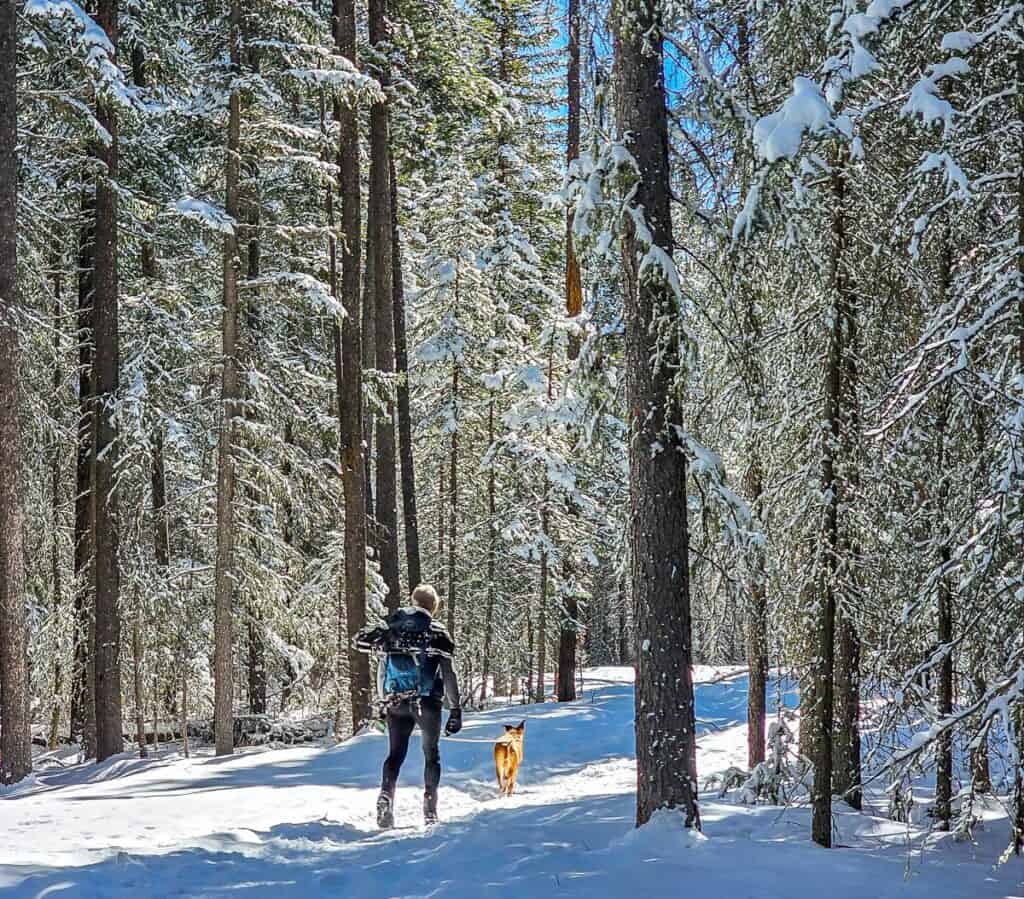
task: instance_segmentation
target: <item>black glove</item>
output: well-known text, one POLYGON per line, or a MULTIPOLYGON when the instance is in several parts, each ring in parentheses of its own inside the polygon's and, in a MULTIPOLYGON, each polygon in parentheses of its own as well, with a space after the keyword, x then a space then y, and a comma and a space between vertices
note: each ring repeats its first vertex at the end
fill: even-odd
POLYGON ((445 728, 445 736, 451 736, 458 733, 462 727, 462 712, 460 708, 455 708, 450 711, 445 728))

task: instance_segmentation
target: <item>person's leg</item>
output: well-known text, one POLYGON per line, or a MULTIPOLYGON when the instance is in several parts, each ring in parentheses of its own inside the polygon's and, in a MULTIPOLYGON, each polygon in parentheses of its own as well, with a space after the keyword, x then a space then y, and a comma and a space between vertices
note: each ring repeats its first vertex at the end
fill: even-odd
POLYGON ((437 794, 441 771, 439 749, 439 741, 441 730, 442 708, 440 700, 424 699, 419 704, 417 722, 420 728, 424 760, 424 814, 428 824, 437 820, 437 794))
POLYGON ((416 721, 406 702, 388 709, 386 718, 389 738, 389 753, 384 763, 382 772, 381 791, 377 806, 378 818, 378 826, 389 827, 393 824, 393 801, 399 773, 407 753, 409 740, 416 721))

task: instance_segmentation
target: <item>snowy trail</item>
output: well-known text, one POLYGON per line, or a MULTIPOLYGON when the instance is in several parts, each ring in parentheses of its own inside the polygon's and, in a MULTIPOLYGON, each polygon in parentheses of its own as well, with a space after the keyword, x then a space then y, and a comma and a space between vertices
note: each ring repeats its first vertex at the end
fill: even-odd
MULTIPOLYGON (((368 734, 333 748, 254 750, 228 758, 130 760, 45 774, 0 801, 0 895, 7 897, 274 897, 475 897, 516 889, 522 896, 703 897, 782 899, 889 897, 1024 897, 1024 868, 1019 860, 992 867, 1004 843, 1005 821, 983 832, 977 846, 918 839, 908 852, 906 826, 842 811, 836 818, 845 849, 827 852, 808 844, 808 812, 704 800, 702 807, 706 837, 686 834, 667 819, 636 832, 632 827, 634 786, 631 670, 594 668, 588 674, 584 699, 570 706, 517 706, 468 716, 462 738, 491 740, 503 725, 527 717, 526 756, 517 796, 497 800, 490 746, 450 741, 442 743, 441 825, 428 831, 421 826, 421 758, 415 737, 397 795, 396 831, 377 833, 374 809, 384 738, 368 734)), ((707 668, 696 671, 698 716, 703 723, 699 754, 701 777, 745 761, 745 678, 739 675, 709 684, 728 670, 707 668)))

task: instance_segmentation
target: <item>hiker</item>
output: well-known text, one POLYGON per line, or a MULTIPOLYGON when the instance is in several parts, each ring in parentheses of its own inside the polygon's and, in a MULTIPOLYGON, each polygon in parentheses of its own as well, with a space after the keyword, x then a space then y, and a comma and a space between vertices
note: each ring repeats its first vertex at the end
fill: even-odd
POLYGON ((447 700, 450 711, 444 730, 445 735, 453 735, 461 729, 462 719, 459 691, 452 663, 455 645, 446 629, 434 617, 440 608, 440 600, 432 585, 421 584, 412 591, 411 606, 398 609, 388 617, 384 627, 365 629, 356 637, 356 647, 367 652, 376 651, 382 654, 378 668, 377 685, 389 739, 389 753, 383 765, 381 790, 377 803, 378 827, 391 828, 394 822, 394 798, 399 772, 407 753, 409 740, 415 726, 419 725, 424 759, 424 820, 427 825, 437 822, 437 794, 441 771, 439 751, 443 699, 447 700))

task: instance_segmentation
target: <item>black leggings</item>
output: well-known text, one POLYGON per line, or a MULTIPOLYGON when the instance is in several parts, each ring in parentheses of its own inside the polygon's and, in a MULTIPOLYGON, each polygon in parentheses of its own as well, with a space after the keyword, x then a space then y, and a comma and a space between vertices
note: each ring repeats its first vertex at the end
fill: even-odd
POLYGON ((400 769, 407 755, 409 739, 415 726, 419 725, 425 766, 424 771, 425 797, 427 802, 433 806, 436 802, 437 792, 441 771, 439 751, 442 711, 441 699, 426 698, 419 701, 404 701, 388 709, 386 716, 389 740, 389 754, 384 763, 381 790, 393 799, 400 769))

